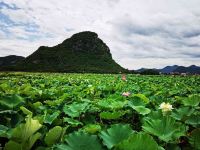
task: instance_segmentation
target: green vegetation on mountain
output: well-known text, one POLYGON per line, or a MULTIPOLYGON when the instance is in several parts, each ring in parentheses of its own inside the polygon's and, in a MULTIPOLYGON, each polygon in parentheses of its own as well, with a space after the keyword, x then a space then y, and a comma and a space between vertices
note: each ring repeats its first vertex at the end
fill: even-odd
POLYGON ((9 67, 11 67, 15 65, 19 62, 25 59, 25 58, 21 56, 9 55, 10 56, 0 57, 0 68, 9 67))
POLYGON ((39 49, 29 56, 23 61, 18 64, 15 68, 15 70, 24 71, 50 72, 84 72, 107 73, 114 73, 125 72, 126 70, 116 63, 113 59, 108 46, 100 39, 96 33, 88 31, 84 31, 86 32, 81 32, 73 35, 71 38, 67 39, 60 44, 56 46, 52 47, 41 46, 39 49))
POLYGON ((159 72, 157 70, 153 69, 146 69, 142 71, 141 70, 140 74, 145 75, 159 75, 159 72))

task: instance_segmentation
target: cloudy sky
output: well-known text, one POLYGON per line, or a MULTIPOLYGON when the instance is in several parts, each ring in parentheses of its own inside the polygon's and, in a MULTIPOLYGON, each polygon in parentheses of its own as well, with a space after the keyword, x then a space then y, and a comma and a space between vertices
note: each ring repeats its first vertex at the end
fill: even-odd
POLYGON ((114 59, 121 65, 126 68, 133 69, 144 67, 152 68, 153 67, 161 68, 167 65, 173 65, 175 64, 188 66, 193 64, 200 65, 200 0, 0 0, 0 56, 15 55, 28 56, 37 49, 40 45, 48 46, 52 46, 56 45, 73 34, 82 31, 88 30, 96 32, 103 41, 109 46, 114 59))

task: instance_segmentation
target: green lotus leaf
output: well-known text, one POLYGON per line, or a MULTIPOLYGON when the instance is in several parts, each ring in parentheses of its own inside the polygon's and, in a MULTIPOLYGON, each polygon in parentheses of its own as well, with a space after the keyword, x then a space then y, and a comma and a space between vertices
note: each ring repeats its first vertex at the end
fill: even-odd
POLYGON ((194 127, 198 127, 196 126, 200 125, 200 114, 198 113, 199 114, 194 114, 189 117, 185 122, 185 123, 193 126, 194 127))
POLYGON ((10 140, 9 142, 5 144, 4 150, 22 150, 22 145, 14 141, 10 140))
POLYGON ((109 120, 112 119, 118 119, 125 114, 126 114, 126 111, 119 111, 115 112, 101 112, 100 114, 100 118, 109 120))
POLYGON ((0 105, 2 105, 6 107, 7 108, 12 109, 25 102, 23 98, 21 96, 14 94, 15 95, 5 96, 0 98, 0 105))
POLYGON ((44 104, 42 104, 42 103, 38 101, 38 102, 33 103, 34 108, 37 109, 44 104))
POLYGON ((52 124, 53 121, 60 115, 60 111, 57 111, 52 114, 46 114, 44 117, 44 123, 52 124))
POLYGON ((74 150, 72 149, 71 149, 67 146, 69 145, 63 144, 59 144, 61 145, 56 145, 55 148, 55 150, 74 150))
POLYGON ((63 150, 61 149, 70 150, 102 150, 102 147, 96 135, 90 135, 86 133, 82 132, 75 132, 71 134, 70 134, 67 136, 65 136, 65 140, 67 143, 67 145, 61 145, 57 147, 58 149, 63 150))
POLYGON ((83 130, 88 133, 94 134, 95 133, 101 131, 101 126, 97 124, 89 124, 85 126, 83 130))
POLYGON ((55 128, 50 129, 48 133, 46 133, 46 135, 44 139, 45 143, 49 146, 53 146, 51 145, 58 143, 61 138, 62 133, 63 131, 62 127, 58 126, 53 127, 55 128))
POLYGON ((158 110, 159 111, 152 111, 143 119, 148 119, 146 120, 150 119, 148 120, 154 119, 155 119, 155 120, 159 118, 163 118, 163 114, 162 111, 158 110))
POLYGON ((32 112, 23 106, 20 107, 20 108, 24 114, 32 116, 32 112))
POLYGON ((187 129, 183 124, 179 123, 176 122, 175 119, 172 118, 168 116, 164 116, 164 117, 156 119, 147 118, 145 121, 144 125, 142 127, 144 131, 153 135, 157 136, 162 140, 166 142, 171 141, 172 141, 179 138, 180 136, 184 136, 186 132, 187 129))
POLYGON ((130 136, 127 140, 125 140, 119 144, 119 146, 115 149, 118 150, 161 150, 161 147, 159 147, 155 140, 149 135, 145 133, 141 133, 143 132, 139 133, 135 133, 130 136))
POLYGON ((71 118, 67 118, 65 117, 63 121, 66 122, 74 127, 78 126, 79 125, 83 125, 83 123, 77 120, 71 118))
POLYGON ((194 109, 189 107, 184 107, 177 109, 172 112, 171 115, 174 119, 179 120, 185 121, 194 111, 194 109))
POLYGON ((26 118, 26 122, 25 124, 21 124, 15 128, 14 129, 11 137, 11 141, 10 141, 6 144, 11 145, 8 143, 13 142, 18 143, 20 145, 21 149, 26 150, 30 150, 31 148, 34 144, 41 136, 41 134, 37 132, 42 126, 39 122, 40 121, 31 118, 31 116, 29 116, 26 118))
POLYGON ((150 113, 152 111, 150 109, 146 108, 143 106, 133 106, 132 108, 138 112, 140 114, 145 115, 150 113))
POLYGON ((128 105, 140 114, 145 115, 150 113, 152 111, 150 109, 146 108, 145 109, 144 103, 140 100, 136 99, 136 100, 129 101, 128 105))
POLYGON ((3 125, 0 125, 0 137, 7 137, 7 133, 9 129, 9 128, 3 125))
MULTIPOLYGON (((165 149, 168 150, 181 150, 181 148, 176 144, 172 143, 168 143, 165 145, 165 149)), ((187 148, 186 147, 186 149, 187 149, 187 148)))
POLYGON ((7 83, 4 83, 0 84, 0 89, 5 92, 9 91, 11 88, 9 84, 7 83))
POLYGON ((128 104, 130 106, 145 106, 146 105, 145 102, 140 99, 136 97, 135 97, 129 101, 128 104))
POLYGON ((149 99, 143 94, 134 94, 131 96, 135 99, 139 99, 145 103, 145 104, 149 103, 149 99))
POLYGON ((79 103, 75 102, 70 105, 65 105, 63 109, 64 113, 73 118, 75 117, 79 117, 81 113, 83 113, 87 111, 89 107, 88 103, 79 103))
POLYGON ((38 96, 39 94, 38 89, 35 88, 30 85, 32 84, 27 83, 29 84, 25 84, 21 86, 21 94, 29 96, 32 98, 35 98, 37 94, 38 96))
POLYGON ((40 146, 35 149, 36 150, 51 150, 55 147, 48 147, 40 146))
POLYGON ((17 127, 14 129, 13 133, 12 138, 19 138, 23 140, 21 141, 24 141, 31 137, 35 132, 39 130, 42 126, 39 122, 40 121, 36 120, 33 119, 29 116, 30 117, 26 118, 26 122, 25 124, 21 124, 17 127))
POLYGON ((200 95, 194 94, 192 95, 191 95, 188 97, 184 99, 182 99, 182 103, 186 106, 194 106, 194 107, 199 105, 200 101, 200 95))
POLYGON ((99 135, 103 140, 104 146, 105 144, 108 148, 109 149, 114 148, 112 147, 116 146, 124 140, 129 138, 128 137, 133 133, 133 131, 129 125, 117 124, 113 125, 112 124, 111 128, 110 128, 105 131, 101 131, 100 135, 99 135))
POLYGON ((105 99, 101 100, 97 103, 99 107, 104 108, 102 109, 115 110, 122 109, 127 103, 126 99, 125 102, 123 99, 119 99, 109 98, 107 99, 105 99))
POLYGON ((28 143, 25 144, 25 146, 28 150, 32 148, 32 147, 35 143, 42 135, 43 134, 36 132, 38 133, 36 133, 30 137, 28 143))
POLYGON ((197 150, 200 150, 200 129, 198 128, 196 129, 195 129, 191 132, 191 136, 189 138, 189 142, 192 146, 194 148, 197 150))

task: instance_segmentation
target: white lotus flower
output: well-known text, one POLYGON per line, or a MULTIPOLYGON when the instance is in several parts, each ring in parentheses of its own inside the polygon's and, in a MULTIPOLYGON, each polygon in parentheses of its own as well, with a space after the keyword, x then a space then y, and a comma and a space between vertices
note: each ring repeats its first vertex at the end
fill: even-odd
POLYGON ((172 111, 173 108, 171 104, 163 102, 162 104, 161 102, 159 109, 162 109, 163 113, 164 112, 172 111))

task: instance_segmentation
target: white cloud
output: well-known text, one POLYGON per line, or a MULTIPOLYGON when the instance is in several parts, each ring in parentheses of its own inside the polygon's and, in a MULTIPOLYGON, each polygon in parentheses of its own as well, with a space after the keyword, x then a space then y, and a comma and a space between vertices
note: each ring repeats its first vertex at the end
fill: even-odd
POLYGON ((30 54, 34 51, 41 45, 46 45, 51 46, 56 45, 65 39, 70 37, 74 33, 86 30, 97 32, 99 36, 110 48, 114 59, 123 66, 130 69, 144 67, 161 67, 172 64, 185 65, 195 64, 200 65, 200 60, 198 60, 200 52, 200 0, 176 0, 178 1, 170 0, 165 1, 157 0, 89 0, 85 1, 81 0, 69 0, 65 1, 47 0, 4 0, 2 1, 8 4, 13 4, 20 9, 15 10, 6 8, 2 8, 0 12, 9 17, 14 23, 14 25, 4 26, 8 35, 0 29, 0 56, 15 54, 26 56, 30 54), (32 26, 36 26, 34 32, 27 30, 32 26))

